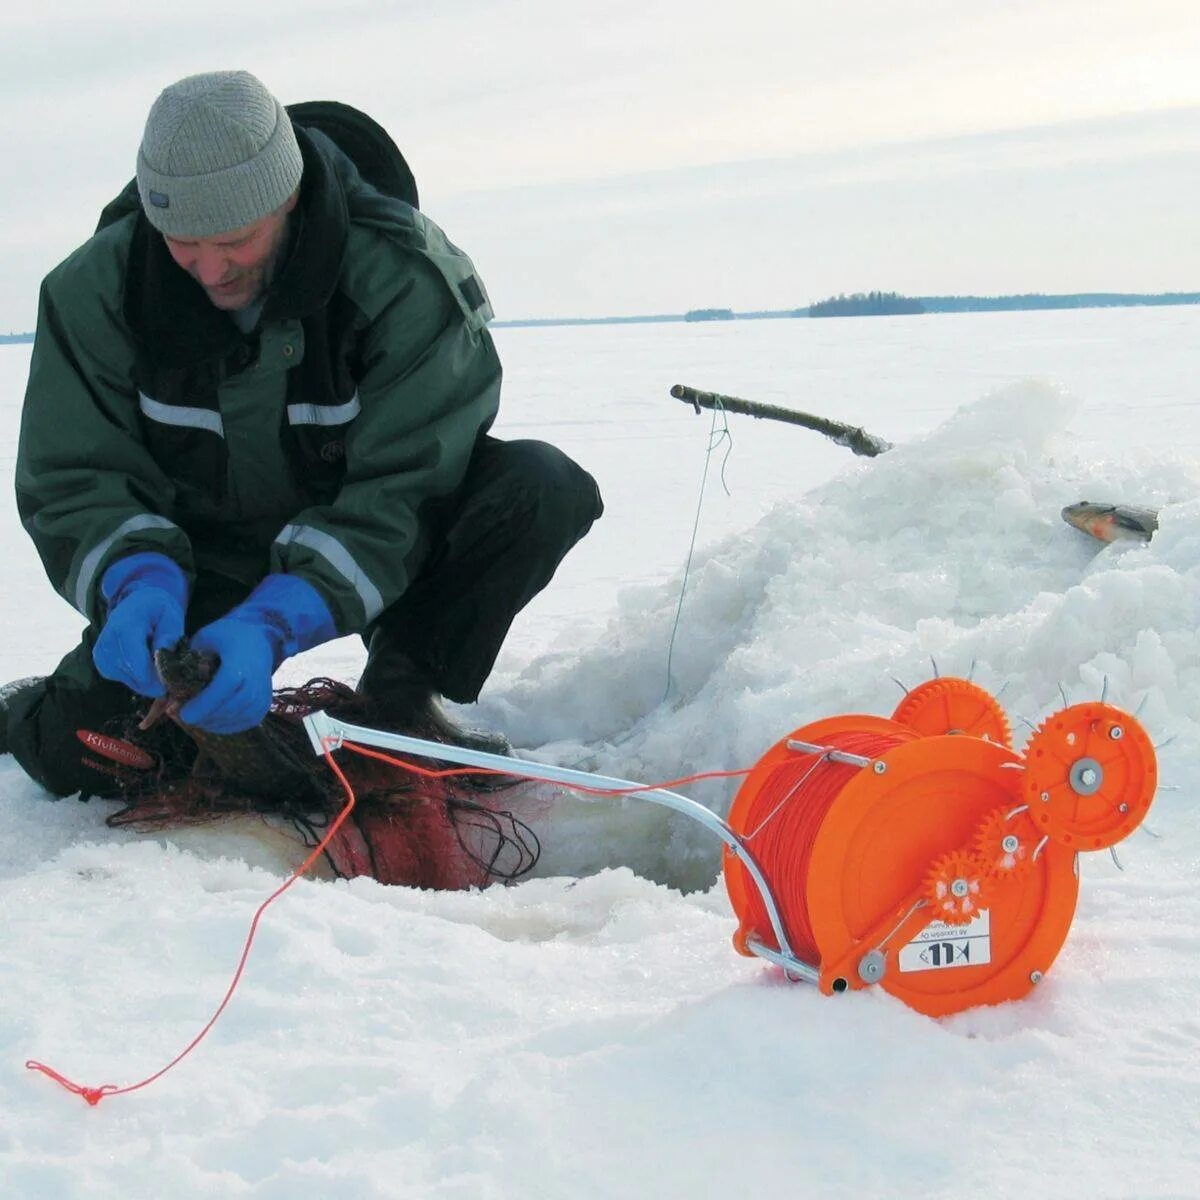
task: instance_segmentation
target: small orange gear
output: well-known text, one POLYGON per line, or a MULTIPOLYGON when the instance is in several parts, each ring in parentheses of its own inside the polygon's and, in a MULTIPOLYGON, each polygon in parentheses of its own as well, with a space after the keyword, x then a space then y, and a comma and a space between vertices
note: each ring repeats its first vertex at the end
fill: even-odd
POLYGON ((926 877, 924 889, 926 897, 933 909, 935 919, 954 925, 967 924, 988 906, 990 883, 987 863, 978 855, 958 849, 943 855, 933 863, 926 877))
POLYGON ((1035 850, 1041 837, 1029 814, 1027 809, 1014 813, 1009 806, 994 810, 983 819, 975 835, 974 851, 985 864, 990 878, 1001 881, 1018 877, 1028 872, 1033 866, 1035 850))
POLYGON ((983 688, 966 679, 954 677, 943 677, 924 682, 908 692, 892 714, 893 720, 912 729, 922 736, 962 734, 976 737, 1012 748, 1011 731, 1006 713, 995 698, 983 688))

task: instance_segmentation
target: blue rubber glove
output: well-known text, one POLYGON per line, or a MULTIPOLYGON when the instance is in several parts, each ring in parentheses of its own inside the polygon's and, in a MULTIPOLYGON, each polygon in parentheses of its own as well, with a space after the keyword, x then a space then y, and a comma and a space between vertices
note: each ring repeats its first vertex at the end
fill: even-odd
POLYGON ((154 552, 138 552, 118 560, 107 568, 101 582, 101 593, 107 605, 107 615, 92 652, 93 661, 101 676, 122 683, 143 696, 157 699, 166 693, 156 671, 153 656, 156 650, 175 645, 184 635, 184 613, 187 600, 187 581, 181 568, 170 557, 154 552))
POLYGON ((179 720, 213 733, 232 734, 257 726, 268 712, 272 697, 272 674, 284 659, 338 636, 328 605, 314 587, 298 576, 272 573, 262 581, 247 600, 220 619, 202 628, 189 642, 194 650, 215 653, 220 663, 210 683, 180 709, 179 720))

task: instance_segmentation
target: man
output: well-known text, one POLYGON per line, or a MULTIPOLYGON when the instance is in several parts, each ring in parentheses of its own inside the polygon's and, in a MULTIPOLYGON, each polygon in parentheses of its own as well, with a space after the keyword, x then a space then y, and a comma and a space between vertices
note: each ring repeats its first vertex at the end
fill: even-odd
POLYGON ((516 612, 548 582, 561 559, 603 510, 592 478, 554 447, 538 442, 501 442, 486 435, 498 409, 501 369, 486 325, 491 309, 471 262, 416 208, 369 185, 333 139, 289 114, 255 77, 241 71, 195 75, 166 88, 150 110, 132 184, 104 211, 98 232, 45 279, 15 474, 19 509, 53 586, 89 620, 82 641, 48 678, 9 685, 0 738, 28 773, 55 794, 113 794, 111 762, 129 751, 110 737, 163 693, 153 655, 183 637, 220 660, 213 680, 180 710, 180 721, 222 735, 255 726, 270 707, 272 673, 284 659, 337 636, 359 632, 369 644, 360 690, 401 727, 440 738, 460 736, 435 706, 438 693, 463 703, 475 700, 516 612))

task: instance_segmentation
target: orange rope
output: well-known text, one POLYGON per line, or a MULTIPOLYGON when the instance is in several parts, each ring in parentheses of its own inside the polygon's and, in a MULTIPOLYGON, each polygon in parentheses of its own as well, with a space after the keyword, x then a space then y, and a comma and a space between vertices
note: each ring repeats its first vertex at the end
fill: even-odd
MULTIPOLYGON (((825 818, 842 789, 862 768, 834 762, 815 753, 784 760, 766 777, 745 812, 738 831, 770 887, 793 952, 803 961, 814 963, 821 961, 808 912, 807 883, 815 841, 825 818)), ((742 928, 752 930, 759 941, 770 948, 779 949, 762 896, 739 863, 731 868, 743 873, 745 912, 738 913, 742 928)), ((904 739, 884 734, 847 731, 822 739, 826 745, 873 759, 904 739)))
POLYGON ((519 771, 480 767, 462 767, 437 770, 421 767, 414 763, 348 741, 341 743, 341 747, 363 756, 382 761, 423 777, 437 779, 480 774, 522 778, 531 782, 538 782, 564 787, 569 790, 598 795, 631 795, 653 790, 663 790, 701 780, 746 777, 753 768, 718 771, 700 772, 661 782, 633 785, 622 788, 595 787, 573 782, 568 784, 549 777, 519 771))
MULTIPOLYGON (((322 741, 324 757, 345 791, 347 802, 324 836, 304 861, 279 888, 264 900, 254 914, 234 975, 223 997, 210 1019, 186 1047, 161 1069, 137 1083, 125 1086, 110 1084, 94 1087, 77 1084, 47 1065, 32 1059, 25 1063, 26 1068, 43 1074, 95 1107, 106 1096, 132 1093, 155 1082, 190 1054, 206 1036, 225 1010, 242 978, 260 922, 267 908, 296 882, 325 850, 354 809, 356 798, 351 784, 333 756, 331 747, 336 738, 326 738, 322 741)), ((344 741, 341 746, 355 753, 386 762, 418 775, 437 779, 473 774, 509 776, 516 774, 533 782, 559 783, 545 777, 488 768, 459 768, 434 770, 344 741)), ((636 785, 625 788, 603 788, 572 784, 571 789, 601 795, 623 795, 670 787, 703 779, 744 776, 750 773, 749 768, 742 770, 698 773, 657 784, 636 785)))
POLYGON ((53 1069, 35 1060, 28 1060, 25 1065, 27 1069, 39 1072, 54 1080, 69 1091, 81 1096, 89 1105, 96 1106, 105 1096, 127 1094, 145 1087, 157 1080, 191 1053, 204 1038, 225 1010, 242 977, 260 921, 267 908, 296 882, 323 852, 351 813, 356 801, 352 787, 330 752, 329 744, 332 739, 323 739, 323 754, 347 793, 347 802, 320 842, 292 875, 261 904, 254 915, 232 980, 224 996, 210 1019, 186 1047, 160 1070, 137 1083, 126 1086, 107 1084, 97 1087, 88 1087, 73 1082, 53 1069))

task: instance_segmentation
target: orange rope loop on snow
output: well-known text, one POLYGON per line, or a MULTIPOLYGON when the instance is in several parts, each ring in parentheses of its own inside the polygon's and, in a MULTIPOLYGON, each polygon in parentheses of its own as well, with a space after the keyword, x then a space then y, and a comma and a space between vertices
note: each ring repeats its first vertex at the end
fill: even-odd
POLYGON ((264 900, 254 914, 238 963, 229 987, 210 1019, 186 1047, 161 1069, 137 1083, 126 1086, 107 1084, 97 1088, 76 1084, 55 1070, 35 1060, 28 1060, 25 1065, 27 1069, 42 1073, 73 1093, 79 1095, 91 1106, 95 1106, 106 1096, 132 1093, 156 1081, 189 1055, 206 1036, 225 1010, 241 980, 261 920, 267 908, 296 882, 324 851, 352 812, 356 801, 352 786, 332 756, 329 744, 330 739, 325 739, 324 756, 347 793, 347 802, 319 843, 287 880, 264 900))
MULTIPOLYGON (((471 775, 514 776, 514 772, 479 767, 431 769, 349 742, 340 742, 335 738, 324 738, 323 755, 347 795, 346 804, 301 865, 260 904, 253 917, 232 979, 222 999, 208 1021, 187 1046, 161 1069, 137 1083, 125 1086, 110 1084, 93 1087, 78 1084, 44 1063, 31 1059, 25 1062, 26 1069, 41 1073, 95 1107, 106 1096, 128 1094, 146 1087, 163 1076, 192 1052, 207 1035, 225 1010, 241 981, 261 920, 269 906, 293 885, 325 851, 354 809, 357 800, 352 785, 333 756, 333 749, 343 748, 363 756, 380 760, 422 777, 440 779, 471 775)), ((572 789, 599 795, 622 795, 675 786, 704 779, 740 777, 750 773, 748 768, 743 770, 702 772, 657 784, 640 785, 617 789, 572 785, 572 789)), ((519 777, 535 782, 557 783, 547 778, 519 773, 519 777)))

